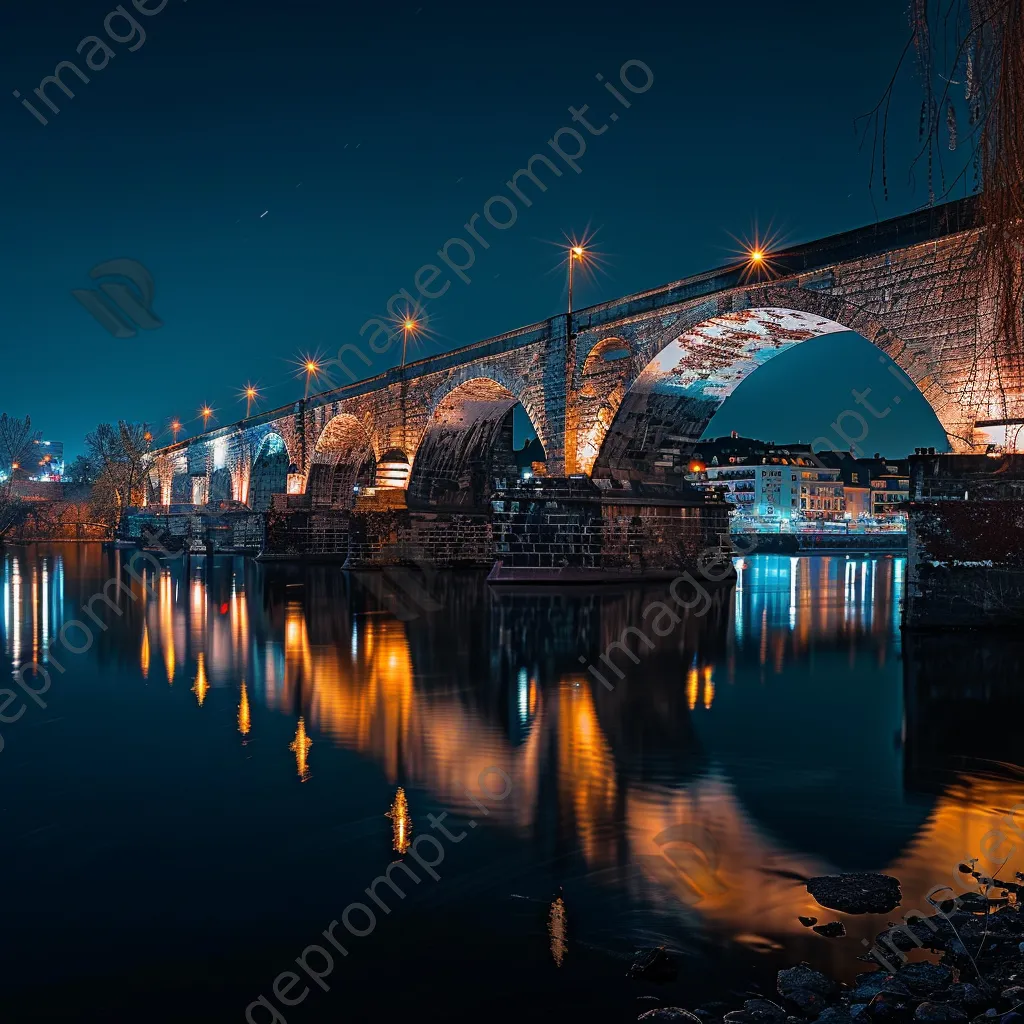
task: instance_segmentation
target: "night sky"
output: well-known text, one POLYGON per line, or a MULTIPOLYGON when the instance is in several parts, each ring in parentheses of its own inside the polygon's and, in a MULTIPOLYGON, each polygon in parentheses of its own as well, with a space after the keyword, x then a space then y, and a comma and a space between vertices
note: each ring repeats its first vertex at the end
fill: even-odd
MULTIPOLYGON (((266 409, 302 397, 292 363, 303 350, 333 355, 403 287, 414 291, 413 276, 512 175, 585 103, 595 126, 620 111, 605 133, 589 138, 576 175, 566 168, 506 232, 488 229, 489 250, 428 309, 436 337, 415 355, 452 348, 550 316, 564 309, 565 284, 555 243, 591 228, 605 260, 602 275, 577 287, 576 306, 588 305, 721 265, 758 224, 790 242, 812 239, 905 212, 927 201, 925 183, 907 184, 920 100, 908 74, 893 116, 892 198, 869 193, 870 146, 859 149, 853 119, 877 103, 909 34, 902 3, 885 0, 840 3, 618 4, 556 5, 523 0, 511 6, 415 1, 362 6, 311 0, 296 4, 172 0, 148 18, 125 3, 146 39, 120 15, 103 31, 111 0, 6 5, 0 17, 6 99, 0 106, 4 141, 2 234, 7 255, 0 307, 0 411, 30 416, 46 437, 65 441, 72 457, 96 422, 124 417, 163 426, 176 414, 194 429, 197 408, 209 401, 224 424, 245 412, 235 395, 248 379, 262 383, 266 409), (89 269, 116 257, 139 260, 155 279, 153 310, 164 325, 121 340, 111 336, 71 294, 90 286, 89 269), (59 61, 75 59, 91 82, 65 72, 74 100, 50 87, 59 115, 37 102, 46 126, 20 104, 59 61), (643 61, 654 74, 654 84, 625 111, 594 76, 613 82, 625 60, 643 61), (89 70, 75 48, 89 35, 102 36, 115 56, 100 70, 89 70)), ((786 441, 817 436, 884 368, 841 337, 788 353, 750 379, 712 424, 786 441)), ((924 399, 878 426, 879 447, 891 456, 943 438, 924 399)), ((367 376, 399 361, 397 346, 362 370, 367 376)), ((137 0, 154 11, 161 0, 137 0)))

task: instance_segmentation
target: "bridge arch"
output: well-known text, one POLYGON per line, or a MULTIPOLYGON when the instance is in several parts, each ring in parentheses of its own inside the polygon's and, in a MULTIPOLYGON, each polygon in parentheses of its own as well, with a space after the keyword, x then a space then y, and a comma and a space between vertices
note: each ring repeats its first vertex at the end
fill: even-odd
POLYGON ((637 331, 631 339, 629 366, 598 412, 579 433, 577 444, 578 467, 595 476, 658 477, 675 456, 685 455, 689 444, 698 440, 717 410, 745 379, 768 360, 802 342, 833 333, 853 331, 866 338, 907 373, 937 415, 955 451, 969 446, 974 418, 957 397, 942 390, 927 367, 920 365, 907 345, 873 315, 838 298, 796 287, 766 287, 734 296, 731 308, 709 309, 709 304, 683 312, 658 331, 637 331))
POLYGON ((572 386, 577 426, 575 439, 577 468, 588 473, 592 470, 606 435, 613 422, 624 397, 637 374, 633 349, 621 338, 615 335, 594 340, 589 349, 580 361, 572 386))
POLYGON ((370 433, 361 420, 351 414, 341 413, 328 421, 317 439, 310 464, 307 491, 314 505, 351 509, 354 503, 356 488, 374 484, 377 461, 370 433))
POLYGON ((545 439, 537 428, 537 419, 527 403, 515 393, 513 381, 502 382, 490 376, 469 376, 446 383, 433 394, 424 431, 419 441, 411 469, 407 491, 411 504, 482 506, 487 501, 496 478, 514 478, 517 474, 513 444, 512 416, 515 405, 522 404, 543 448, 547 449, 545 439))
POLYGON ((263 512, 270 508, 273 495, 287 493, 287 478, 290 458, 285 439, 278 433, 272 431, 263 435, 258 442, 249 475, 247 502, 254 511, 263 512))

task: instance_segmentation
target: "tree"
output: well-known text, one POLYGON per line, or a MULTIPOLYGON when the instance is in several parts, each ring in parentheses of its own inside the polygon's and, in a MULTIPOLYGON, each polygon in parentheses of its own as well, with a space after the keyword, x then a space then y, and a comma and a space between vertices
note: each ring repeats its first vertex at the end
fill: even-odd
POLYGON ((909 171, 926 164, 930 203, 949 197, 959 186, 976 193, 980 231, 977 252, 967 256, 981 267, 979 290, 979 317, 976 333, 981 345, 974 362, 991 362, 995 385, 1002 393, 1005 416, 1023 411, 1007 405, 1008 394, 1015 399, 1024 387, 1024 127, 1024 4, 1019 0, 910 0, 910 36, 880 102, 866 118, 868 131, 873 133, 872 186, 879 171, 884 196, 888 197, 888 131, 893 97, 903 64, 915 58, 922 95, 919 132, 920 148, 909 171), (983 331, 980 312, 988 304, 994 318, 993 327, 983 331))
POLYGON ((37 460, 34 446, 42 436, 40 432, 32 432, 30 418, 26 416, 24 420, 10 417, 4 412, 0 417, 0 470, 8 475, 12 475, 14 467, 26 468, 35 467, 37 460))
POLYGON ((82 455, 78 455, 65 472, 65 482, 73 486, 84 487, 93 484, 97 474, 92 458, 82 455))
POLYGON ((14 494, 11 480, 0 484, 0 545, 9 533, 25 521, 29 505, 14 494))
POLYGON ((152 435, 146 424, 119 421, 116 425, 102 424, 86 437, 86 444, 95 472, 92 500, 94 505, 107 522, 119 529, 123 515, 129 507, 142 502, 150 458, 152 435))

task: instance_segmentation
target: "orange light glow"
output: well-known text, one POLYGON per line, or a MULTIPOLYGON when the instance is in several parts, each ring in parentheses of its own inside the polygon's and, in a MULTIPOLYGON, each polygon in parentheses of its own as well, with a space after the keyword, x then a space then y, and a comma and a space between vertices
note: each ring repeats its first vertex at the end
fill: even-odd
POLYGON ((140 655, 140 662, 141 672, 144 679, 148 679, 151 655, 150 644, 148 630, 148 625, 144 624, 141 650, 140 655))
POLYGON ((752 262, 759 263, 763 262, 765 255, 761 249, 753 249, 749 255, 752 262))
POLYGON ((308 755, 309 750, 313 744, 312 740, 308 738, 305 728, 304 718, 300 716, 298 720, 295 738, 289 746, 290 751, 295 752, 297 773, 301 781, 305 782, 309 778, 308 755))
POLYGON ((685 690, 688 708, 692 711, 696 708, 698 697, 699 675, 696 667, 692 667, 688 672, 685 690))
POLYGON ((581 259, 585 252, 584 248, 580 246, 574 246, 572 249, 572 255, 577 259, 581 259))
POLYGON ((408 331, 412 331, 416 329, 417 325, 416 321, 412 319, 406 319, 403 323, 404 329, 408 331))
POLYGON ((251 730, 251 720, 250 707, 247 692, 246 685, 243 680, 237 720, 238 730, 245 738, 251 730))
POLYGON ((204 652, 199 652, 197 656, 198 664, 197 669, 197 673, 192 691, 196 695, 199 706, 202 707, 209 689, 209 685, 206 674, 204 652))
POLYGON ((393 849, 400 854, 405 854, 411 845, 412 823, 407 800, 404 788, 400 786, 397 790, 394 802, 386 816, 392 820, 393 840, 393 849))

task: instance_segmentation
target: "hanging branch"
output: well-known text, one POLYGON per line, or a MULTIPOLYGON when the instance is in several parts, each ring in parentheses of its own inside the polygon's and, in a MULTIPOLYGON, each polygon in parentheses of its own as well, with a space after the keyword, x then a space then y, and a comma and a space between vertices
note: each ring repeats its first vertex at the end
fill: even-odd
POLYGON ((1007 417, 1024 413, 1020 398, 1024 397, 1024 197, 1024 4, 1019 0, 909 0, 910 37, 877 106, 856 122, 864 122, 862 141, 872 132, 872 155, 869 188, 874 192, 876 173, 880 169, 884 200, 889 198, 889 114, 900 77, 913 51, 923 94, 919 127, 920 148, 909 167, 911 182, 921 161, 927 162, 929 204, 946 199, 958 188, 979 194, 977 209, 981 231, 972 265, 981 269, 974 283, 977 343, 969 382, 998 390, 1002 397, 1002 414, 1007 417), (954 169, 948 172, 945 164, 956 153, 954 169), (983 363, 990 376, 981 380, 983 363))

